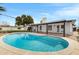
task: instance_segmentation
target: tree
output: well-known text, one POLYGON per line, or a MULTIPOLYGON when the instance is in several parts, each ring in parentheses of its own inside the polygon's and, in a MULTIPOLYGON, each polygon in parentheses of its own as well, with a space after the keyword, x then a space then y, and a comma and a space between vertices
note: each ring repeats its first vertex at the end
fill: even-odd
POLYGON ((6 11, 4 7, 0 6, 0 11, 6 11))
POLYGON ((20 16, 16 17, 16 25, 19 25, 17 26, 21 25, 25 26, 26 25, 34 23, 33 18, 29 15, 27 16, 23 14, 20 18, 20 16))
POLYGON ((26 16, 24 13, 21 17, 21 18, 25 18, 26 16))
POLYGON ((23 15, 21 16, 22 22, 22 23, 25 27, 25 23, 26 25, 29 24, 34 23, 33 19, 30 15, 26 16, 27 15, 23 15))
POLYGON ((34 23, 33 19, 29 14, 27 17, 28 23, 26 24, 30 24, 34 23))
POLYGON ((24 25, 29 23, 27 22, 29 22, 27 17, 26 16, 23 20, 23 25, 26 26, 24 25))
POLYGON ((22 23, 21 17, 19 16, 17 16, 16 19, 16 25, 20 26, 22 23))
POLYGON ((26 16, 24 13, 21 17, 23 27, 24 25, 25 27, 25 22, 26 16))

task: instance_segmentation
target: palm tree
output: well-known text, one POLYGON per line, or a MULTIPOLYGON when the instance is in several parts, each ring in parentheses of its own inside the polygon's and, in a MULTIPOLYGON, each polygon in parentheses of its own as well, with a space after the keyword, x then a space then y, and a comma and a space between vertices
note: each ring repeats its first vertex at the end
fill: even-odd
POLYGON ((0 6, 0 11, 6 11, 4 7, 0 6))

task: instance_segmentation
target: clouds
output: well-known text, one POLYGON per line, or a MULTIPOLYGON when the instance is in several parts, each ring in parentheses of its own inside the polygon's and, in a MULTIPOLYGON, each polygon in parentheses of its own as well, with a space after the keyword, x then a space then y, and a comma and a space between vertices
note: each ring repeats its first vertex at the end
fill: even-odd
POLYGON ((51 13, 47 12, 49 13, 40 13, 47 16, 51 16, 52 17, 53 16, 57 18, 57 17, 60 18, 69 18, 70 16, 70 18, 74 17, 72 18, 79 17, 79 6, 77 4, 76 6, 68 7, 64 7, 61 9, 54 12, 54 11, 51 13))
MULTIPOLYGON (((35 23, 39 23, 42 17, 47 17, 48 20, 46 21, 52 22, 50 21, 65 19, 77 19, 76 25, 77 23, 78 25, 79 11, 79 4, 74 3, 76 4, 70 3, 44 3, 46 4, 41 3, 37 4, 39 3, 35 4, 30 4, 32 3, 28 4, 1 4, 7 8, 7 11, 3 14, 7 14, 11 16, 16 17, 16 16, 24 14, 33 16, 35 23)), ((15 22, 14 18, 13 21, 11 20, 13 19, 9 19, 8 17, 3 17, 2 20, 4 19, 5 20, 6 19, 13 22, 15 22)))
MULTIPOLYGON (((78 24, 79 20, 79 5, 74 5, 76 6, 68 7, 64 8, 55 12, 56 13, 52 14, 61 19, 76 19, 76 21, 77 19, 76 24, 78 24)), ((78 26, 79 25, 77 25, 77 26, 78 26)))
POLYGON ((64 16, 69 17, 67 16, 75 17, 75 16, 79 17, 79 6, 75 6, 77 7, 72 7, 68 8, 70 7, 66 8, 68 7, 61 9, 63 10, 59 10, 54 13, 54 15, 57 15, 61 17, 66 17, 64 16))
POLYGON ((55 11, 56 12, 52 11, 52 13, 49 13, 50 11, 46 13, 42 12, 44 13, 40 13, 43 15, 49 18, 49 20, 50 18, 52 22, 54 20, 58 19, 56 20, 65 19, 76 19, 77 20, 76 24, 78 24, 79 20, 79 4, 75 4, 72 6, 64 7, 60 9, 55 11))

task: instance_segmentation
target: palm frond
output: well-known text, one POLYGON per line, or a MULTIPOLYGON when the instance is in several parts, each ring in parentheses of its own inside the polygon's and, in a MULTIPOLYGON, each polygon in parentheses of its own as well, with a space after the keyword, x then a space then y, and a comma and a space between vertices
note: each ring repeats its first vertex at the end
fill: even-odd
POLYGON ((6 11, 4 7, 0 6, 0 11, 6 11))

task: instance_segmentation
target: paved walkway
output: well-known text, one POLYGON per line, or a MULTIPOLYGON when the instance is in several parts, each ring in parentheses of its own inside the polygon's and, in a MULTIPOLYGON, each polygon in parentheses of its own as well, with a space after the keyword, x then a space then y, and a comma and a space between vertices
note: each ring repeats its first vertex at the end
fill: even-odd
MULTIPOLYGON (((8 50, 4 48, 2 44, 0 44, 0 55, 13 55, 15 53, 13 53, 8 50)), ((0 37, 6 34, 7 33, 3 34, 5 33, 0 33, 0 37)))

